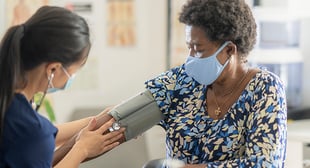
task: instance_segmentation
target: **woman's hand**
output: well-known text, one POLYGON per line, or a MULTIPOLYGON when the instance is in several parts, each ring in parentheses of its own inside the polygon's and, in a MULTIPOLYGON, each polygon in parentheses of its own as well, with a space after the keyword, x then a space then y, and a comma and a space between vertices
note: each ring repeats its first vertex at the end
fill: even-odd
POLYGON ((110 120, 101 126, 97 129, 96 130, 97 121, 94 117, 93 119, 91 119, 88 125, 80 131, 78 136, 76 139, 76 144, 73 146, 80 148, 82 152, 83 150, 85 153, 85 158, 91 158, 101 154, 108 151, 112 149, 120 144, 120 143, 116 141, 118 140, 123 136, 122 133, 124 132, 124 128, 123 128, 118 131, 117 131, 106 133, 109 127, 111 127, 111 126, 114 121, 113 119, 110 120))

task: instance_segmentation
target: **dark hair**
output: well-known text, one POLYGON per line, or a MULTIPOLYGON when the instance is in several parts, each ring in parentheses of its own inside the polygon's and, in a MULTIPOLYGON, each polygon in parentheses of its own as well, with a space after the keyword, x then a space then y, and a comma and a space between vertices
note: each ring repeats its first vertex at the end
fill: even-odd
POLYGON ((195 26, 199 27, 203 29, 207 37, 210 41, 222 43, 225 41, 231 41, 237 45, 238 51, 241 56, 247 56, 254 46, 256 42, 256 24, 252 14, 251 10, 244 0, 189 0, 183 7, 179 17, 179 21, 187 25, 195 26))
POLYGON ((89 31, 88 25, 84 19, 76 14, 66 9, 60 7, 44 6, 37 10, 35 14, 27 21, 23 24, 9 28, 2 40, 0 44, 0 111, 1 115, 0 122, 0 136, 2 135, 4 122, 4 115, 13 98, 15 89, 26 87, 25 86, 27 82, 25 78, 25 72, 33 69, 43 63, 52 62, 59 62, 66 67, 78 61, 87 56, 90 48, 89 31), (84 54, 85 50, 87 50, 87 54, 84 54))

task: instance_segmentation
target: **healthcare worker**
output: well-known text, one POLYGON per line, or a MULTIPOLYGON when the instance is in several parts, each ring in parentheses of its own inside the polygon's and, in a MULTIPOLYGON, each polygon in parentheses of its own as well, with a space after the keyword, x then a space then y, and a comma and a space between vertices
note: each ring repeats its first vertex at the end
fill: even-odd
POLYGON ((81 69, 86 62, 90 48, 89 31, 88 25, 83 18, 74 13, 63 8, 58 7, 44 6, 39 9, 31 18, 21 25, 14 26, 8 29, 1 42, 0 49, 0 122, 1 127, 0 132, 1 136, 0 143, 0 168, 16 168, 27 167, 48 168, 52 167, 52 163, 55 147, 64 143, 77 133, 74 144, 69 152, 58 163, 55 167, 71 168, 77 167, 81 162, 87 158, 91 158, 110 150, 120 143, 116 141, 122 136, 123 129, 110 133, 106 133, 108 129, 112 125, 113 119, 107 122, 98 128, 96 117, 87 118, 56 126, 40 115, 37 111, 41 104, 37 104, 35 108, 32 106, 34 95, 39 92, 43 92, 45 94, 68 88, 72 82, 76 73, 81 69))

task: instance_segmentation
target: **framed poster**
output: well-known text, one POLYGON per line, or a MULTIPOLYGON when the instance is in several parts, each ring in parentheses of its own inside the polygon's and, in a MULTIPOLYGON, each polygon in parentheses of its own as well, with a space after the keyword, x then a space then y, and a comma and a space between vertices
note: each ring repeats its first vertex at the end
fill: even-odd
POLYGON ((0 37, 2 38, 5 32, 9 27, 23 23, 40 7, 49 3, 49 0, 0 0, 0 37))
POLYGON ((121 46, 119 47, 134 46, 136 43, 136 27, 135 6, 135 1, 133 0, 107 0, 107 36, 107 42, 108 46, 121 46))
POLYGON ((49 1, 50 0, 5 0, 4 4, 5 8, 5 12, 6 16, 5 21, 5 28, 24 23, 38 8, 44 5, 48 5, 49 1))

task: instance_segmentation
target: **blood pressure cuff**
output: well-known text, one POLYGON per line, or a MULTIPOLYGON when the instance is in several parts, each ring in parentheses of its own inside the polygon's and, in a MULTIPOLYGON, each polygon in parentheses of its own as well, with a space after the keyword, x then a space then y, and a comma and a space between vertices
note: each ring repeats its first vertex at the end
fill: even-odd
POLYGON ((126 127, 125 133, 125 137, 126 141, 127 141, 138 136, 160 122, 164 117, 153 97, 150 91, 146 90, 118 105, 109 111, 109 113, 116 121, 122 127, 126 127))

